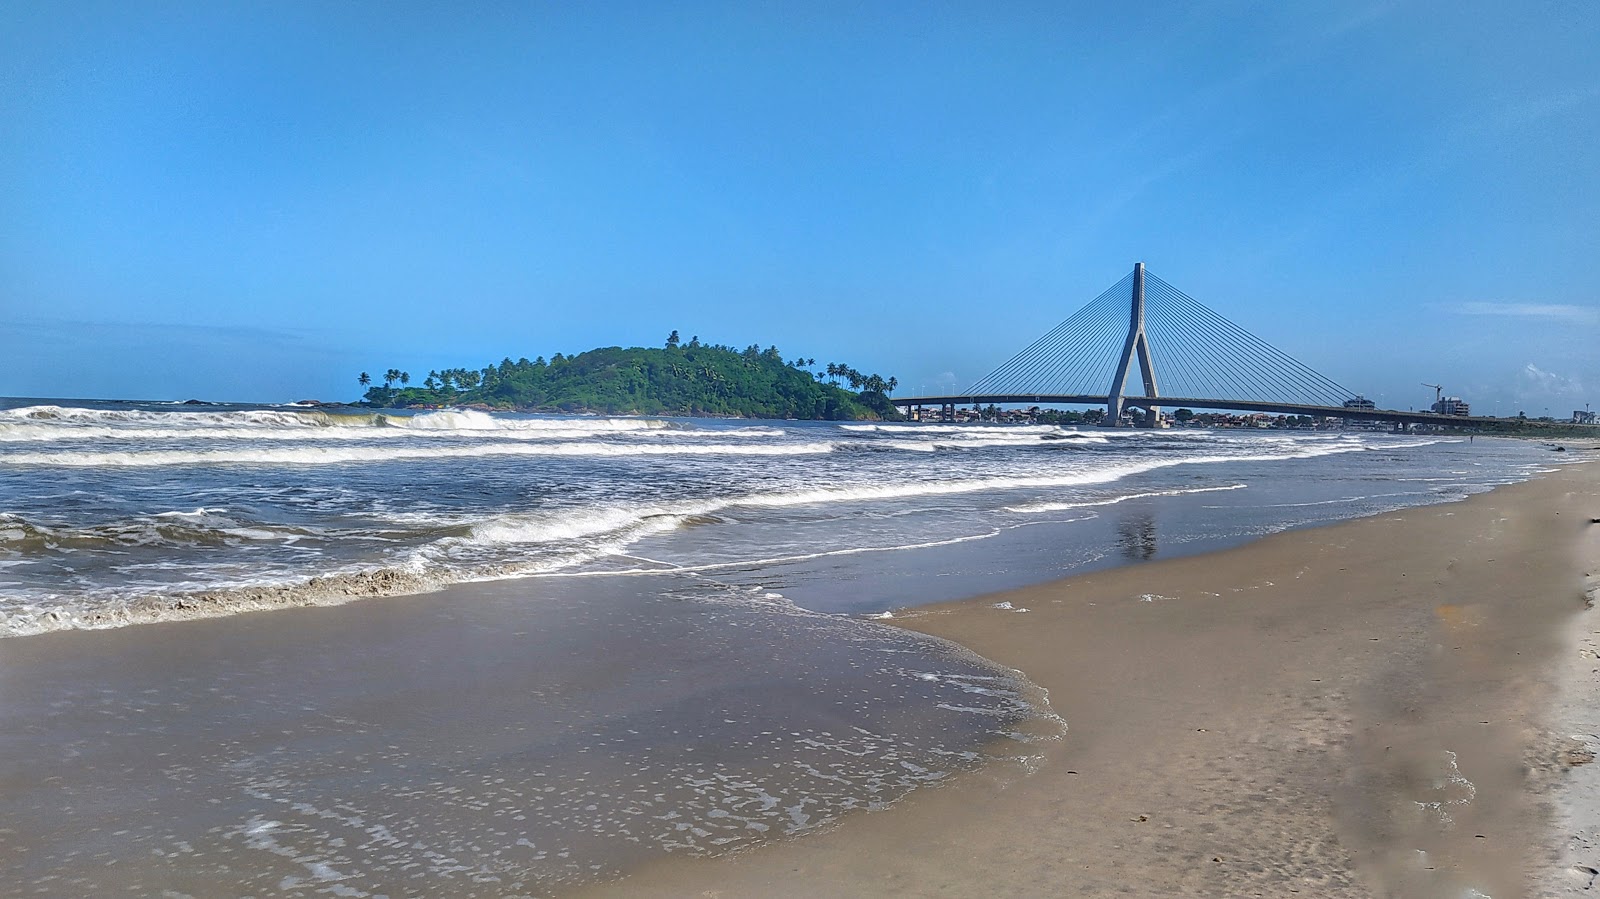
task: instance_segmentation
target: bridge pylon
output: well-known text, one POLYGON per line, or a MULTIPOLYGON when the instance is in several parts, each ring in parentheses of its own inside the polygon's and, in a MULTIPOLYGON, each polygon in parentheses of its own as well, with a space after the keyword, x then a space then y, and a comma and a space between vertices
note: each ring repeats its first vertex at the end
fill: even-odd
MULTIPOLYGON (((1128 330, 1123 349, 1108 393, 1106 426, 1119 425, 1124 409, 1125 388, 1135 356, 1138 361, 1144 389, 1143 397, 1159 397, 1157 382, 1148 340, 1145 331, 1145 274, 1143 262, 1136 262, 1134 267, 1128 330)), ((1144 427, 1155 427, 1159 421, 1159 407, 1152 405, 1147 408, 1143 423, 1144 427)))

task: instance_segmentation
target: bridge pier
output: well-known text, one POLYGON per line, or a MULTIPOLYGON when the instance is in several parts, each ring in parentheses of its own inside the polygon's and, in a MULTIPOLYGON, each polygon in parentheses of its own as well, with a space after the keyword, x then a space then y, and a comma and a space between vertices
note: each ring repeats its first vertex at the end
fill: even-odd
MULTIPOLYGON (((1158 397, 1159 393, 1149 344, 1145 332, 1145 279, 1144 264, 1138 261, 1134 266, 1128 333, 1107 397, 1107 426, 1118 427, 1125 410, 1124 390, 1133 362, 1137 358, 1146 397, 1158 397)), ((1159 411, 1153 406, 1148 409, 1149 420, 1141 427, 1154 427, 1159 411)))

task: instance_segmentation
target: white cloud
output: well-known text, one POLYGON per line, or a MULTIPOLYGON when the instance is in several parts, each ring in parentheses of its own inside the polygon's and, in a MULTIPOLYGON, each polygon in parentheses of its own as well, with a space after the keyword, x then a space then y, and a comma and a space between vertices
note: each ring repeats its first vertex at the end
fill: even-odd
POLYGON ((1525 318, 1552 319, 1579 322, 1591 322, 1600 321, 1600 308, 1565 304, 1465 302, 1447 307, 1447 311, 1463 315, 1520 317, 1525 318))
POLYGON ((1563 375, 1542 369, 1530 362, 1525 365, 1519 374, 1520 381, 1518 395, 1523 398, 1578 396, 1583 395, 1583 386, 1579 378, 1563 375))

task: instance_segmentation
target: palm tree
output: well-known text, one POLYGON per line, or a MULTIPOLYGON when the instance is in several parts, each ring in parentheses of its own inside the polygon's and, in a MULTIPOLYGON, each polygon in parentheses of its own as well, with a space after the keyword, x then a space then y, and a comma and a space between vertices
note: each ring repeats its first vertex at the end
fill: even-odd
POLYGON ((398 379, 403 386, 409 383, 410 377, 409 372, 399 371, 398 379))
POLYGON ((371 384, 371 377, 367 372, 363 371, 358 376, 358 382, 363 388, 371 384))

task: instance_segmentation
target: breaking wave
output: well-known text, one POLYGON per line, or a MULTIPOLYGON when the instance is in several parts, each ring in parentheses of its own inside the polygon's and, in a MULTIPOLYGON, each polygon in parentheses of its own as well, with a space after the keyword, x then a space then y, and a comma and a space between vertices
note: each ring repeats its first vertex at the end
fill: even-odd
POLYGON ((0 413, 0 636, 203 616, 423 591, 465 581, 531 576, 656 575, 738 578, 772 565, 985 540, 1010 530, 1094 518, 1093 507, 1139 499, 1238 489, 1257 481, 1255 470, 1139 477, 1179 466, 1273 462, 1376 450, 1385 462, 1435 440, 1287 433, 1079 431, 1051 426, 866 423, 689 422, 639 417, 528 416, 459 409, 400 412, 323 408, 83 408, 38 403, 0 413), (1032 515, 1082 509, 1082 515, 1032 515))
MULTIPOLYGON (((642 538, 689 526, 722 523, 721 515, 734 511, 868 503, 924 497, 1075 487, 1113 483, 1143 473, 1174 466, 1314 457, 1365 450, 1360 443, 1320 443, 1272 453, 1149 458, 1115 464, 1086 465, 1061 473, 896 482, 739 493, 721 498, 494 515, 474 521, 401 511, 390 517, 402 537, 409 521, 413 547, 380 567, 206 589, 186 589, 135 596, 87 596, 80 602, 44 606, 25 604, 0 612, 0 635, 19 635, 66 628, 91 628, 291 606, 341 603, 360 598, 418 592, 460 582, 570 572, 598 559, 622 555, 642 538), (540 547, 533 556, 496 550, 514 546, 540 547)), ((190 511, 165 512, 87 529, 57 528, 9 515, 0 518, 0 552, 71 551, 164 543, 179 546, 229 546, 250 541, 285 544, 330 538, 330 533, 254 522, 220 508, 201 507, 190 511)), ((687 565, 662 564, 610 573, 675 574, 970 541, 999 533, 992 527, 977 532, 882 546, 856 545, 778 556, 687 565)), ((1014 507, 1018 510, 1066 509, 1149 496, 1240 488, 1233 486, 1148 492, 1096 501, 1014 507)), ((762 450, 771 446, 696 447, 715 451, 762 450)), ((514 443, 518 451, 536 448, 514 443)), ((465 451, 481 453, 482 445, 465 451)))
POLYGON ((541 443, 499 442, 456 445, 250 447, 238 449, 77 452, 22 452, 0 455, 0 465, 104 468, 201 465, 315 465, 496 456, 554 457, 733 456, 791 456, 829 453, 835 446, 831 443, 758 444, 634 444, 587 442, 541 443))

